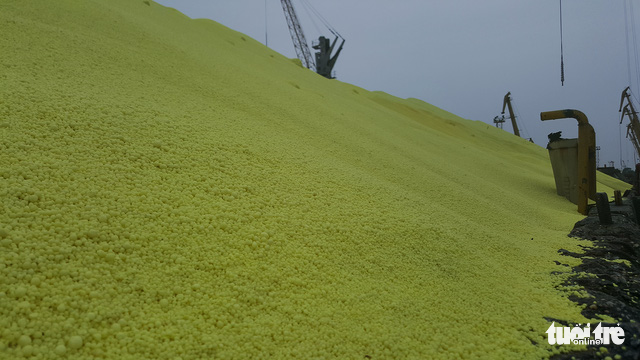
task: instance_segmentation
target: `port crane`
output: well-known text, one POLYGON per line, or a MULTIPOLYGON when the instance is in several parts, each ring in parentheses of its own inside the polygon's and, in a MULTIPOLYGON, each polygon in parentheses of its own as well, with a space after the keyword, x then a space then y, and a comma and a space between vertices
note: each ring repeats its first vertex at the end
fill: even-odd
POLYGON ((619 112, 622 112, 620 123, 621 125, 623 121, 626 114, 631 122, 627 126, 627 136, 631 141, 639 157, 640 157, 640 122, 638 118, 638 114, 632 102, 630 94, 630 88, 626 87, 622 92, 620 105, 619 112), (627 104, 624 105, 626 99, 627 104))
POLYGON ((503 105, 503 106, 501 114, 505 115, 505 107, 508 108, 509 113, 509 117, 511 120, 513 128, 514 134, 520 138, 520 134, 519 129, 516 122, 516 117, 513 110, 511 102, 510 92, 509 92, 504 96, 503 105))
MULTIPOLYGON (((312 55, 296 12, 291 0, 281 0, 281 4, 283 9, 289 30, 297 56, 300 60, 303 66, 314 71, 323 76, 330 79, 335 78, 333 71, 336 61, 342 50, 346 40, 322 18, 323 22, 336 38, 331 42, 329 38, 322 36, 312 43, 312 48, 318 51, 315 54, 315 61, 312 55), (343 40, 333 55, 332 54, 339 39, 343 40)), ((316 14, 321 17, 318 12, 313 9, 316 14)))

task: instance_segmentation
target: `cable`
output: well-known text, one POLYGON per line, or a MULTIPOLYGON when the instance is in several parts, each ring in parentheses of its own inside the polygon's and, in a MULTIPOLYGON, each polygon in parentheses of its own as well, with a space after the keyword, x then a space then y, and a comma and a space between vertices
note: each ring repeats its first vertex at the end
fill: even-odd
POLYGON ((622 133, 621 129, 622 125, 620 123, 619 126, 619 147, 620 159, 620 163, 622 163, 622 133))
POLYGON ((524 130, 523 133, 526 133, 525 139, 532 138, 530 133, 528 131, 524 122, 519 122, 518 119, 521 119, 521 115, 519 112, 518 108, 514 105, 513 98, 514 97, 511 97, 512 107, 514 108, 514 112, 516 117, 516 122, 519 126, 520 128, 524 130))
POLYGON ((302 4, 304 9, 314 26, 316 30, 320 35, 322 32, 314 19, 314 18, 310 12, 309 5, 309 4, 303 1, 301 1, 302 4))
POLYGON ((561 82, 562 86, 564 85, 565 75, 564 77, 564 72, 563 51, 563 34, 562 13, 562 0, 560 0, 560 28, 561 48, 561 82))
POLYGON ((631 95, 631 99, 628 101, 632 101, 633 98, 634 100, 635 98, 636 103, 640 103, 640 99, 639 101, 635 94, 630 87, 627 93, 631 95))
POLYGON ((334 35, 343 39, 344 39, 327 20, 323 17, 321 13, 314 8, 308 0, 301 0, 302 2, 306 4, 309 8, 318 18, 329 31, 334 35))
POLYGON ((635 23, 634 15, 635 13, 632 0, 629 4, 630 17, 632 37, 632 43, 633 47, 635 64, 636 78, 636 83, 637 89, 640 84, 640 63, 638 55, 637 43, 637 39, 635 23))
POLYGON ((267 0, 265 0, 265 7, 264 5, 265 13, 265 46, 268 47, 268 24, 267 5, 267 0))
MULTIPOLYGON (((625 151, 624 158, 625 160, 629 159, 629 147, 627 143, 627 146, 624 147, 625 151)), ((621 159, 620 168, 621 169, 623 169, 623 162, 621 159)), ((628 138, 628 136, 625 136, 625 138, 628 138)))
POLYGON ((333 28, 329 22, 314 8, 308 0, 302 0, 323 24, 327 29, 333 33, 333 28))
POLYGON ((624 3, 624 10, 625 30, 626 48, 627 58, 627 62, 628 76, 629 86, 633 85, 632 84, 631 69, 631 61, 629 45, 629 30, 627 8, 627 0, 625 0, 624 3))

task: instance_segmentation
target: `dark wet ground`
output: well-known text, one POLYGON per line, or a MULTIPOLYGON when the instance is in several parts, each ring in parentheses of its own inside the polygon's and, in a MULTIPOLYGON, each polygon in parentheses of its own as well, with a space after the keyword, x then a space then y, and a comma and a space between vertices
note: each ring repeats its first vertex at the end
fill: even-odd
MULTIPOLYGON (((602 323, 603 326, 619 326, 624 330, 625 340, 622 345, 605 345, 589 346, 587 351, 564 354, 552 357, 552 359, 604 359, 608 357, 612 359, 640 359, 640 228, 635 220, 635 215, 628 199, 625 199, 625 205, 611 208, 613 225, 601 225, 595 208, 590 212, 589 216, 577 223, 569 236, 591 240, 594 246, 584 244, 585 254, 573 253, 563 249, 558 251, 564 255, 583 259, 582 264, 572 269, 574 274, 565 285, 579 285, 590 294, 589 298, 570 297, 571 300, 585 307, 582 313, 585 317, 599 319, 604 314, 620 321, 615 323, 602 323), (580 276, 581 273, 588 273, 596 276, 592 277, 580 276), (613 262, 610 260, 627 260, 627 264, 620 262, 613 262), (607 351, 600 351, 603 346, 607 351)), ((574 326, 565 322, 562 326, 574 326)), ((592 330, 598 324, 592 324, 592 330)))

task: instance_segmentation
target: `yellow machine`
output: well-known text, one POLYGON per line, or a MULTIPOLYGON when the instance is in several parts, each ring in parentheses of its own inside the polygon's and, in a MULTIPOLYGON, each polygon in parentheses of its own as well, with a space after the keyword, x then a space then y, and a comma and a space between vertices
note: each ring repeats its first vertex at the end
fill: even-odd
MULTIPOLYGON (((596 200, 596 156, 595 133, 593 127, 589 124, 588 119, 585 114, 580 111, 571 109, 543 112, 539 115, 542 121, 568 118, 575 118, 578 122, 577 157, 577 169, 574 168, 573 174, 577 172, 577 178, 571 180, 576 180, 577 188, 577 200, 578 210, 582 215, 587 215, 588 211, 588 199, 596 200)), ((576 165, 575 157, 565 161, 573 164, 554 164, 553 157, 549 151, 552 158, 552 165, 554 169, 554 177, 556 177, 556 184, 559 195, 561 191, 559 185, 559 176, 557 170, 576 165)), ((572 187, 569 191, 575 191, 576 187, 572 187)), ((575 175, 570 175, 573 179, 575 175)), ((561 194, 567 196, 569 194, 561 194)))

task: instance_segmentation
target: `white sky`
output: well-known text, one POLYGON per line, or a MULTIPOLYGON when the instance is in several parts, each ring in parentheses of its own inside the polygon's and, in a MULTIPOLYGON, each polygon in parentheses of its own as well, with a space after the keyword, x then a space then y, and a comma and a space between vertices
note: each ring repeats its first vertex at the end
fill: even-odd
MULTIPOLYGON (((418 98, 465 118, 493 124, 493 118, 501 113, 504 94, 511 92, 522 136, 533 139, 539 145, 546 146, 548 133, 562 130, 565 138, 577 137, 577 123, 574 119, 540 122, 539 112, 571 108, 583 111, 595 129, 600 153, 600 166, 613 160, 618 168, 621 160, 633 168, 635 150, 626 136, 626 118, 621 126, 619 108, 621 92, 630 84, 633 95, 640 99, 638 67, 640 59, 633 44, 632 20, 625 27, 625 4, 630 19, 637 19, 640 5, 637 0, 563 0, 565 84, 560 83, 560 49, 559 0, 516 1, 512 0, 405 0, 401 2, 388 0, 306 0, 325 17, 347 41, 335 67, 338 79, 370 90, 380 90, 402 98, 418 98)), ((269 47, 290 58, 296 57, 280 2, 276 0, 154 0, 160 4, 174 8, 193 18, 210 18, 265 44, 265 28, 269 47)), ((331 35, 318 19, 310 17, 302 0, 292 0, 309 42, 321 35, 331 35)), ((511 123, 506 122, 503 129, 512 133, 511 123)))

